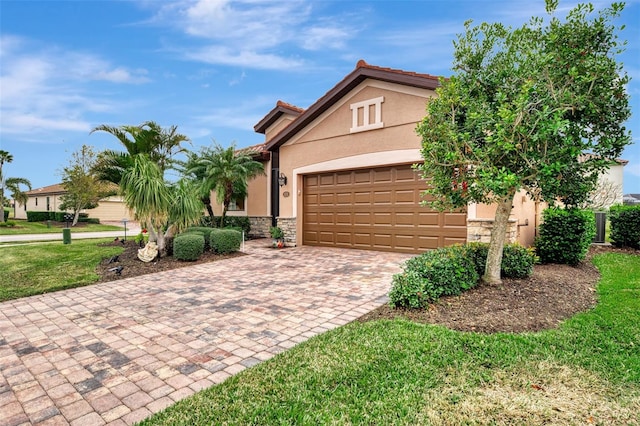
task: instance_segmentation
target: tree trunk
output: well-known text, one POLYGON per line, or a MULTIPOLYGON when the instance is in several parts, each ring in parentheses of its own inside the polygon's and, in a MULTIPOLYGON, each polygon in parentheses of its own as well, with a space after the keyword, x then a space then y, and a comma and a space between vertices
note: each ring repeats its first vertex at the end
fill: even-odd
POLYGON ((74 213, 74 216, 71 227, 77 226, 75 225, 78 223, 80 211, 79 209, 76 209, 74 213))
POLYGON ((506 238, 509 217, 512 209, 513 195, 504 199, 498 204, 493 225, 485 269, 485 273, 482 278, 485 283, 494 285, 501 283, 501 266, 503 254, 503 250, 506 238))
MULTIPOLYGON (((3 193, 4 187, 0 186, 0 223, 4 223, 5 222, 4 209, 4 198, 3 193)), ((2 177, 0 174, 0 181, 2 181, 2 177)))

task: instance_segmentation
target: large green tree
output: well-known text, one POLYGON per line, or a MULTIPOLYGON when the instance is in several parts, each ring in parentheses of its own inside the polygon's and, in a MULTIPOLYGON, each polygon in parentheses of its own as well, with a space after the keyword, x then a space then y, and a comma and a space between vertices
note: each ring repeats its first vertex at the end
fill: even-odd
POLYGON ((508 222, 515 193, 524 188, 532 197, 552 203, 558 198, 570 206, 582 202, 594 188, 598 177, 632 140, 623 123, 631 116, 625 86, 630 79, 616 58, 625 44, 618 41, 617 29, 612 22, 623 10, 624 4, 616 3, 594 14, 592 5, 578 5, 563 19, 554 16, 558 0, 547 0, 548 20, 535 17, 520 28, 513 29, 497 23, 474 26, 469 21, 465 25, 466 30, 454 43, 454 75, 442 81, 436 97, 428 103, 428 114, 416 128, 422 139, 422 155, 425 161, 419 167, 430 186, 426 193, 436 198, 429 204, 441 208, 462 207, 472 202, 497 204, 484 280, 489 283, 500 283, 500 267, 508 222))
POLYGON ((29 180, 25 178, 15 177, 9 177, 5 178, 3 172, 3 167, 5 163, 11 163, 13 160, 13 156, 8 152, 0 149, 0 223, 5 221, 4 211, 5 201, 4 189, 11 191, 13 200, 21 204, 26 205, 28 197, 22 189, 22 186, 26 186, 31 191, 31 184, 29 180))
POLYGON ((263 164, 254 160, 248 155, 241 151, 237 151, 234 144, 225 149, 220 144, 215 144, 211 147, 202 149, 197 158, 193 158, 186 172, 200 179, 201 193, 214 191, 218 202, 224 206, 220 223, 223 223, 230 204, 232 200, 246 197, 248 190, 248 181, 265 172, 263 164))
POLYGON ((137 218, 141 224, 149 229, 151 241, 157 242, 159 252, 161 256, 166 255, 166 240, 199 221, 203 208, 196 185, 190 180, 182 179, 175 183, 168 183, 165 179, 162 171, 156 162, 151 159, 147 154, 140 154, 133 157, 132 166, 124 172, 120 186, 126 205, 134 211, 137 218))
POLYGON ((63 210, 72 210, 74 215, 72 225, 73 227, 77 224, 81 210, 96 208, 100 199, 116 192, 117 187, 106 183, 98 179, 95 173, 94 168, 97 158, 97 156, 92 147, 84 145, 77 151, 73 152, 68 164, 63 169, 61 173, 62 177, 62 185, 66 192, 61 198, 62 203, 59 207, 63 210))

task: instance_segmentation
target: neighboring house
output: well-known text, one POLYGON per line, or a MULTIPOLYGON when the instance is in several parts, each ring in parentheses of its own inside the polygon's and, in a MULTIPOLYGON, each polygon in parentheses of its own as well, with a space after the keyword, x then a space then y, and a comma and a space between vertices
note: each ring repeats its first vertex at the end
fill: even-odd
MULTIPOLYGON (((62 184, 56 184, 25 192, 29 198, 26 205, 14 205, 14 213, 16 219, 27 219, 27 211, 61 211, 60 206, 62 202, 61 198, 66 192, 62 184)), ((111 196, 100 200, 97 207, 93 209, 83 210, 82 212, 87 213, 92 218, 98 218, 101 222, 114 221, 120 221, 125 218, 128 220, 133 220, 133 215, 126 207, 120 196, 111 196)))
POLYGON ((623 204, 629 205, 633 205, 640 204, 640 194, 625 194, 623 197, 623 204))
MULTIPOLYGON (((252 233, 268 236, 268 227, 275 223, 283 229, 288 243, 298 245, 315 245, 417 253, 425 250, 468 241, 489 241, 496 206, 472 204, 465 209, 453 212, 439 212, 421 205, 422 193, 427 185, 413 169, 411 165, 423 161, 420 154, 421 140, 414 129, 426 114, 426 106, 439 84, 437 76, 369 65, 361 59, 353 71, 306 110, 280 101, 254 127, 255 131, 265 135, 265 143, 245 149, 264 164, 267 175, 250 181, 247 200, 240 200, 235 211, 228 214, 250 216, 252 233)), ((526 246, 533 243, 543 204, 534 202, 522 192, 515 196, 508 235, 510 241, 518 241, 526 246)))

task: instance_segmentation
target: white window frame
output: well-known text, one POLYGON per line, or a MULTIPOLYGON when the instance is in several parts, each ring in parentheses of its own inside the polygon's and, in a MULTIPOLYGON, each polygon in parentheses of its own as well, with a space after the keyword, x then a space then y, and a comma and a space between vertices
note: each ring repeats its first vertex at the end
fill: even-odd
POLYGON ((379 97, 351 104, 349 105, 352 112, 352 124, 350 129, 350 133, 353 133, 371 130, 383 128, 384 124, 381 117, 382 104, 384 101, 384 96, 379 97), (359 125, 358 116, 361 109, 363 110, 363 121, 361 125, 359 125), (371 120, 370 111, 373 106, 374 113, 373 122, 371 120))

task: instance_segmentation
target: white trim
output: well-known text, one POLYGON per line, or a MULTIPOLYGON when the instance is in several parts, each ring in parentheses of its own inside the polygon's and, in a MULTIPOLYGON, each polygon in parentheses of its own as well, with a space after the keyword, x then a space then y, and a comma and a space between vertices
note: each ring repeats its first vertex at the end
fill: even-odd
POLYGON ((469 203, 467 207, 467 219, 470 220, 476 220, 477 216, 477 203, 469 203))
POLYGON ((293 194, 296 194, 292 201, 292 217, 297 218, 297 210, 298 198, 302 196, 302 189, 298 187, 298 176, 304 174, 342 170, 383 166, 415 162, 421 162, 423 159, 420 154, 420 149, 408 149, 404 150, 395 150, 363 154, 336 159, 300 167, 293 169, 293 174, 292 178, 293 186, 293 194))
POLYGON ((384 102, 384 96, 379 97, 350 104, 350 108, 352 112, 352 124, 350 129, 350 133, 355 133, 370 130, 382 128, 384 127, 381 116, 382 103, 384 102), (363 120, 362 125, 359 125, 358 112, 361 108, 363 111, 363 120), (370 110, 373 105, 375 118, 373 122, 370 121, 370 110))

